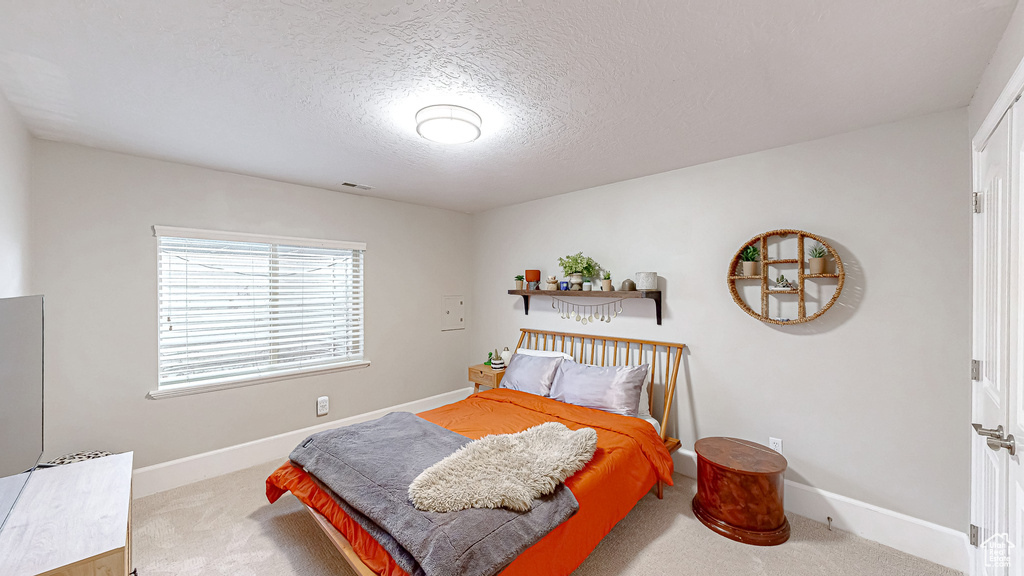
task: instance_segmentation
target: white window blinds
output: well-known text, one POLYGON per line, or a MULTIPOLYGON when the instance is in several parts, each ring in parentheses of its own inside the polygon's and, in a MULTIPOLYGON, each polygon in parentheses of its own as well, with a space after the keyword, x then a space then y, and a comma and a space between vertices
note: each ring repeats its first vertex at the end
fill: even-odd
POLYGON ((364 360, 363 259, 366 245, 359 243, 312 240, 194 230, 154 226, 158 241, 159 339, 159 385, 161 389, 234 382, 345 366, 364 360))

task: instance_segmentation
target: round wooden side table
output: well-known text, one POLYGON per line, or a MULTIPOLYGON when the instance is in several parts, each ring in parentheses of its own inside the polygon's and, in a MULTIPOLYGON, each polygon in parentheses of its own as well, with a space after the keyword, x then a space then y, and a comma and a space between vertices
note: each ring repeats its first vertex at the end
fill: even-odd
POLYGON ((789 540, 790 528, 784 512, 784 473, 788 464, 782 455, 764 446, 740 439, 721 437, 699 439, 695 444, 698 461, 698 482, 697 493, 692 501, 692 508, 696 517, 710 529, 728 538, 744 543, 763 546, 777 545, 789 540))

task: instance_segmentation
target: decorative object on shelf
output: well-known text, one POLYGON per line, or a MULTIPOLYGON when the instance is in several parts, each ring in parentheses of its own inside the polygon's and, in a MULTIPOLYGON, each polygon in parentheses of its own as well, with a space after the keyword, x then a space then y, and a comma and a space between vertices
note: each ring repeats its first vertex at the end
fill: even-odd
MULTIPOLYGON (((751 239, 735 254, 729 264, 727 280, 734 302, 749 315, 763 322, 779 325, 786 325, 804 323, 819 317, 832 307, 842 292, 845 280, 845 271, 839 254, 823 239, 808 232, 790 229, 781 229, 763 233, 751 239), (805 263, 805 240, 815 241, 827 252, 823 258, 831 258, 835 264, 835 273, 807 271, 809 262, 805 263), (806 283, 830 282, 836 280, 835 289, 828 300, 820 303, 818 310, 808 315, 806 283), (780 239, 796 235, 795 258, 772 258, 768 256, 769 239, 780 239), (769 313, 771 295, 797 294, 797 313, 795 318, 785 317, 790 315, 778 311, 769 313), (787 266, 797 268, 797 278, 787 280, 780 274, 780 279, 787 281, 791 287, 770 286, 769 268, 787 266), (756 281, 760 284, 760 307, 754 308, 741 297, 737 283, 756 281), (761 268, 758 274, 750 277, 745 270, 740 273, 740 263, 752 262, 744 258, 752 254, 751 248, 756 249, 756 256, 761 257, 761 268)), ((810 256, 812 249, 806 255, 810 256)))
POLYGON ((485 365, 490 366, 491 366, 493 357, 493 352, 488 352, 488 358, 484 363, 485 365))
POLYGON ((559 314, 562 319, 575 320, 584 325, 596 322, 604 322, 608 323, 622 311, 622 299, 615 300, 607 303, 595 305, 582 305, 557 298, 553 298, 552 306, 559 314))
POLYGON ((636 291, 636 285, 632 280, 627 278, 622 282, 620 290, 625 291, 636 291))
POLYGON ((592 289, 592 282, 589 280, 584 280, 582 284, 582 290, 585 291, 591 291, 592 289))
POLYGON ((521 290, 523 289, 524 279, 524 275, 515 275, 516 290, 521 290))
POLYGON ((582 290, 582 284, 585 276, 588 280, 594 277, 600 269, 600 265, 590 257, 583 256, 582 251, 578 253, 558 258, 559 266, 563 269, 564 275, 570 279, 571 286, 570 290, 582 290))
POLYGON ((528 289, 531 290, 539 290, 539 282, 537 281, 532 281, 528 283, 528 289))
POLYGON ((744 248, 740 254, 740 260, 742 263, 742 274, 745 276, 758 276, 757 266, 757 262, 760 256, 760 249, 752 244, 744 248))
POLYGON ((525 270, 525 278, 526 282, 539 282, 541 278, 540 270, 525 270))
POLYGON ((602 278, 601 285, 601 290, 607 292, 615 290, 612 286, 611 275, 610 271, 604 271, 602 278))
POLYGON ((546 290, 558 290, 558 282, 556 276, 551 275, 546 278, 545 287, 546 290))
MULTIPOLYGON (((599 312, 595 317, 595 321, 600 318, 601 307, 605 307, 605 318, 611 317, 611 303, 618 303, 625 299, 640 299, 653 300, 655 305, 656 321, 658 325, 662 325, 662 294, 661 290, 631 291, 618 291, 613 296, 600 291, 578 291, 574 292, 566 291, 545 291, 509 290, 507 294, 521 296, 524 302, 524 314, 529 314, 531 297, 536 296, 550 296, 554 299, 551 307, 567 312, 574 306, 578 309, 588 308, 599 312), (566 297, 584 300, 595 298, 607 300, 613 298, 612 302, 593 304, 572 303, 561 299, 566 297)), ((590 313, 586 315, 589 323, 590 313)))
POLYGON ((562 291, 568 291, 570 285, 568 281, 562 281, 561 280, 559 289, 562 291))
POLYGON ((500 355, 505 365, 507 366, 513 354, 506 346, 500 354, 500 355))
POLYGON ((782 274, 781 274, 775 279, 776 285, 772 288, 776 289, 783 290, 795 289, 795 285, 782 274))
POLYGON ((653 290, 657 289, 657 272, 636 272, 636 278, 635 285, 638 290, 653 290))
POLYGON ((491 369, 496 371, 500 370, 504 370, 505 366, 505 362, 500 353, 495 349, 491 358, 491 369))
POLYGON ((810 274, 823 274, 826 270, 826 257, 828 252, 824 246, 820 243, 817 243, 809 249, 808 254, 810 261, 810 274))

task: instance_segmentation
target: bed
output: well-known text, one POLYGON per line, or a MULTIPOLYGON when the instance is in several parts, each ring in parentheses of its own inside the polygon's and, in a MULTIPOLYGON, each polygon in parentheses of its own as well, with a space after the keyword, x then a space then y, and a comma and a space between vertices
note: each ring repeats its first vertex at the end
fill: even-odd
MULTIPOLYGON (((504 576, 568 575, 576 569, 618 521, 625 517, 639 499, 655 488, 660 499, 664 483, 671 484, 672 462, 669 454, 679 448, 680 441, 667 435, 684 344, 523 329, 517 349, 564 352, 580 363, 601 366, 630 366, 650 364, 647 387, 651 414, 658 414, 657 427, 638 418, 576 406, 514 390, 499 389, 485 391, 455 403, 417 414, 423 419, 474 440, 492 434, 516 433, 546 421, 558 421, 573 429, 589 426, 598 432, 598 450, 585 468, 564 482, 579 502, 579 511, 519 555, 500 573, 504 576)), ((402 576, 406 574, 377 541, 346 513, 316 479, 298 466, 287 461, 267 479, 267 497, 272 502, 288 491, 301 501, 353 570, 361 576, 402 576)))

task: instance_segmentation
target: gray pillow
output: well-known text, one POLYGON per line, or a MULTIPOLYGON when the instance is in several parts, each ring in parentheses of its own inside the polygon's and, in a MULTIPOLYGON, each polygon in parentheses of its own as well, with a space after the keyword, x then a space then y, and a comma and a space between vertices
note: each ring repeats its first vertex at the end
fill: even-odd
POLYGON ((646 379, 649 365, 645 364, 638 366, 615 366, 603 367, 580 364, 570 360, 564 360, 558 368, 550 392, 550 398, 563 402, 633 417, 638 416, 641 391, 646 379))
POLYGON ((560 357, 551 357, 531 356, 517 353, 512 356, 502 378, 500 386, 504 388, 526 392, 542 396, 547 396, 550 390, 555 373, 559 366, 564 360, 560 357))

